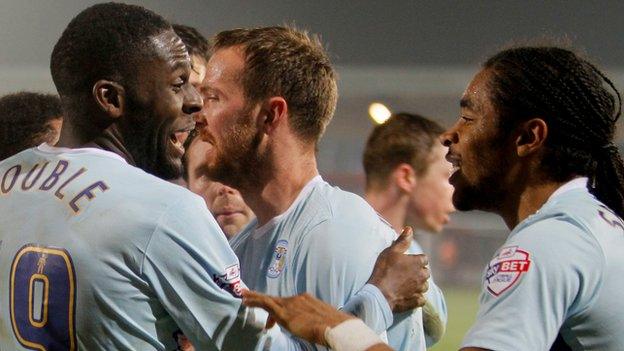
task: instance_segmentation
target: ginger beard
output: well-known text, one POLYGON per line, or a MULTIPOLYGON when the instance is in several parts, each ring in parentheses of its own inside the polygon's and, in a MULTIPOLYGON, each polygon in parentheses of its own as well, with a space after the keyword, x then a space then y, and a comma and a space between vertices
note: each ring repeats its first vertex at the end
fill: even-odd
POLYGON ((212 146, 206 158, 207 163, 206 174, 210 179, 238 189, 245 189, 252 185, 261 184, 263 169, 270 169, 271 164, 268 147, 262 147, 263 132, 256 127, 252 113, 253 108, 247 107, 236 117, 234 122, 229 128, 225 128, 220 136, 204 130, 200 131, 202 140, 209 142, 212 146))

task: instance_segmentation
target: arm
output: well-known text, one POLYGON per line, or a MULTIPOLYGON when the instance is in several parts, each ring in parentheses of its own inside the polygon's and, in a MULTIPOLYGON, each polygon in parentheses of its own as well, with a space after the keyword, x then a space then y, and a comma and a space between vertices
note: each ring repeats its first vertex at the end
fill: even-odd
POLYGON ((376 331, 381 332, 390 327, 393 321, 392 312, 401 312, 423 306, 425 301, 422 293, 427 289, 427 278, 430 274, 426 268, 427 258, 423 255, 405 255, 404 253, 408 248, 413 236, 411 228, 406 227, 397 240, 389 247, 385 249, 377 258, 373 272, 366 285, 346 302, 342 310, 352 314, 363 320, 368 326, 375 326, 374 320, 380 321, 382 317, 384 322, 376 331), (380 312, 381 310, 381 316, 377 316, 380 312))
POLYGON ((430 347, 436 344, 442 337, 446 331, 447 317, 447 310, 444 296, 441 290, 431 278, 429 281, 429 289, 425 294, 426 302, 423 308, 423 323, 426 339, 427 347, 430 347))
POLYGON ((149 288, 164 310, 160 314, 168 314, 175 323, 198 350, 211 349, 232 349, 232 345, 244 349, 253 349, 260 339, 266 318, 255 311, 242 306, 239 296, 244 287, 238 271, 238 261, 213 218, 207 212, 204 205, 199 198, 184 197, 171 205, 170 209, 160 220, 145 251, 141 273, 149 288))
MULTIPOLYGON (((440 288, 436 285, 432 275, 429 280, 429 288, 425 294, 426 303, 421 310, 427 348, 434 345, 441 339, 445 332, 447 320, 447 308, 443 293, 440 288)), ((423 250, 417 242, 413 240, 408 251, 411 254, 422 254, 423 250)), ((395 333, 394 329, 399 326, 393 326, 391 330, 389 330, 389 334, 393 334, 395 333)))
POLYGON ((404 310, 425 302, 422 293, 426 288, 426 280, 429 271, 423 268, 427 259, 423 256, 409 256, 404 254, 411 240, 411 231, 407 232, 391 247, 381 253, 395 234, 389 227, 387 232, 381 232, 379 227, 381 223, 376 218, 371 221, 354 223, 341 220, 334 220, 323 222, 306 233, 301 243, 297 245, 298 251, 295 257, 297 293, 310 292, 316 297, 337 307, 345 306, 345 309, 365 321, 375 332, 382 333, 392 321, 388 312, 388 304, 392 310, 404 310), (386 313, 368 306, 385 306, 386 313), (364 286, 367 282, 374 286, 364 286))
POLYGON ((373 331, 369 329, 360 321, 348 314, 339 311, 308 294, 304 294, 286 298, 273 297, 255 292, 246 291, 243 298, 244 304, 251 307, 260 307, 268 311, 270 324, 278 323, 296 336, 316 344, 327 346, 336 351, 391 351, 392 349, 385 345, 373 331))
POLYGON ((484 289, 482 293, 477 320, 464 339, 463 344, 465 348, 532 350, 549 349, 566 319, 572 317, 586 309, 593 301, 601 277, 602 256, 598 244, 594 242, 592 237, 578 227, 565 221, 552 218, 534 223, 513 234, 503 248, 499 249, 487 267, 484 278, 484 289))

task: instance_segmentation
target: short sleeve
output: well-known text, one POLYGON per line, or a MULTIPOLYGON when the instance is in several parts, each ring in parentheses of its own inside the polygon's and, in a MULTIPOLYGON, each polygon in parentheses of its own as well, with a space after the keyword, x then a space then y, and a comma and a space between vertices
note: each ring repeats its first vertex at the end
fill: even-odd
POLYGON ((298 247, 295 258, 298 272, 295 276, 297 293, 309 292, 324 301, 338 307, 343 306, 347 299, 358 291, 366 282, 369 278, 378 254, 391 243, 383 233, 379 232, 379 226, 376 222, 360 223, 347 223, 333 218, 322 222, 307 231, 301 243, 298 247), (372 228, 365 225, 373 223, 372 228))
POLYGON ((234 346, 240 349, 253 350, 259 339, 263 324, 253 316, 253 310, 242 307, 240 296, 241 290, 244 286, 240 279, 239 264, 238 260, 230 248, 224 235, 199 198, 185 197, 172 205, 160 220, 149 242, 142 267, 142 273, 156 297, 180 329, 199 350, 229 349, 234 346))
MULTIPOLYGON (((429 288, 425 295, 427 302, 425 308, 419 308, 409 312, 397 314, 394 319, 394 323, 388 330, 388 334, 389 344, 397 349, 415 349, 422 346, 423 334, 427 348, 433 346, 443 335, 446 327, 447 313, 446 304, 442 292, 434 282, 433 277, 429 279, 429 288)), ((416 255, 424 253, 422 249, 414 239, 406 253, 416 255)))
POLYGON ((515 233, 495 255, 486 268, 484 275, 483 288, 476 322, 463 341, 463 347, 477 347, 495 350, 548 350, 555 339, 564 321, 571 315, 582 312, 594 299, 599 286, 601 272, 604 260, 600 248, 591 235, 575 224, 555 218, 550 218, 532 224, 515 233))
MULTIPOLYGON (((340 308, 347 304, 349 299, 357 296, 358 291, 363 288, 370 276, 377 257, 382 250, 390 244, 391 238, 380 227, 379 220, 356 223, 349 223, 334 219, 329 219, 318 224, 305 233, 297 247, 294 257, 295 264, 298 268, 295 277, 295 284, 298 294, 307 292, 336 307, 340 308)), ((385 316, 384 311, 377 308, 354 308, 353 312, 360 318, 370 323, 369 327, 378 332, 385 330, 387 317, 379 318, 385 316), (371 318, 368 314, 376 317, 371 318)), ((384 304, 371 303, 366 306, 380 306, 384 304)), ((347 305, 353 307, 352 303, 347 305)))

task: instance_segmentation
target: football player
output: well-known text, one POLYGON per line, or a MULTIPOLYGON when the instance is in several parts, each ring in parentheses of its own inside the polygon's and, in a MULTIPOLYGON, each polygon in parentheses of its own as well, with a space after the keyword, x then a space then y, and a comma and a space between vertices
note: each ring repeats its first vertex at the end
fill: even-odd
POLYGON ((449 148, 447 159, 455 166, 449 182, 454 186, 453 203, 458 210, 484 210, 499 214, 511 231, 505 243, 494 255, 484 272, 483 287, 477 319, 463 341, 463 350, 535 350, 562 349, 585 350, 624 350, 624 301, 621 296, 624 267, 624 223, 624 168, 619 150, 614 143, 615 125, 621 113, 621 98, 613 83, 594 65, 570 50, 546 46, 511 48, 498 53, 488 59, 467 87, 460 101, 460 116, 456 124, 441 136, 442 143, 449 148))
MULTIPOLYGON (((378 253, 392 241, 396 234, 362 198, 332 186, 322 179, 316 166, 316 147, 334 112, 337 98, 337 88, 334 70, 319 40, 301 31, 287 27, 265 27, 267 28, 229 30, 216 34, 205 80, 205 104, 203 112, 196 119, 201 138, 212 145, 206 157, 206 167, 209 177, 239 190, 257 218, 230 242, 241 262, 244 282, 252 289, 283 297, 308 292, 336 307, 341 307, 358 292, 383 300, 377 289, 370 289, 366 283, 378 253)), ((399 336, 405 350, 425 349, 421 318, 419 310, 406 318, 412 319, 410 331, 399 336)), ((360 310, 358 316, 381 333, 393 325, 394 317, 389 308, 360 310)), ((425 267, 425 256, 412 256, 415 267, 425 267)), ((392 306, 393 311, 405 310, 399 306, 392 306)))
MULTIPOLYGON (((392 116, 384 123, 375 127, 368 138, 364 151, 363 162, 366 179, 365 198, 377 212, 389 222, 396 231, 404 227, 407 221, 417 229, 438 233, 449 220, 449 215, 454 209, 451 200, 453 189, 448 180, 452 165, 445 159, 446 149, 438 141, 438 137, 444 130, 438 123, 418 115, 405 113, 400 113, 392 116)), ((431 347, 444 335, 447 318, 447 310, 443 294, 440 288, 430 278, 429 289, 426 294, 427 302, 423 309, 423 320, 427 346, 431 347)), ((401 328, 394 327, 389 333, 403 333, 411 327, 408 322, 404 321, 401 328)), ((424 251, 414 239, 409 252, 418 254, 424 251)), ((390 343, 394 347, 400 350, 400 345, 390 343)))

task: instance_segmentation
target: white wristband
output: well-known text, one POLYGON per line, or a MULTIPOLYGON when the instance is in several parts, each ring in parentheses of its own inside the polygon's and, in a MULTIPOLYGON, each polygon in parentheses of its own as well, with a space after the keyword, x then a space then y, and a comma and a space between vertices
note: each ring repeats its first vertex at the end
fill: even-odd
POLYGON ((363 351, 374 345, 383 343, 380 337, 368 327, 367 327, 361 319, 349 319, 332 328, 327 328, 324 333, 326 341, 330 348, 336 351, 363 351))

